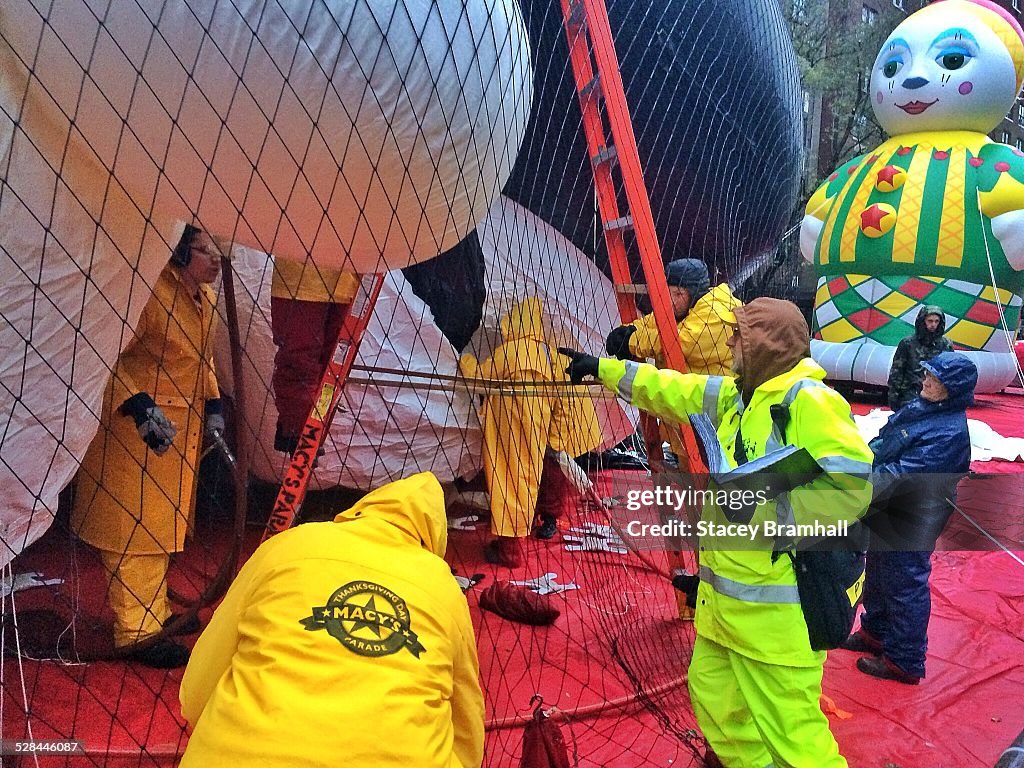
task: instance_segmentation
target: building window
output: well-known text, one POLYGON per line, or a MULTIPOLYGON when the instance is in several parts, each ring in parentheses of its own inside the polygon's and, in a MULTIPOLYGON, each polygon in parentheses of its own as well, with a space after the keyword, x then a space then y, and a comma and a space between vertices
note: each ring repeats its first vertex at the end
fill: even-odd
POLYGON ((1012 9, 1017 12, 1021 11, 1020 10, 1020 0, 1011 0, 1012 9))
POLYGON ((1019 104, 1017 110, 1017 122, 1019 126, 1024 126, 1024 104, 1019 104))
POLYGON ((895 8, 900 10, 904 10, 904 0, 892 0, 892 3, 895 8))
POLYGON ((1004 144, 1010 144, 1010 135, 1008 131, 1004 130, 1001 133, 1000 142, 1004 144))
POLYGON ((876 22, 878 15, 877 10, 867 5, 862 5, 862 22, 867 24, 872 25, 876 22))
POLYGON ((1016 147, 1018 151, 1024 151, 1024 139, 1018 138, 1016 141, 1016 147))

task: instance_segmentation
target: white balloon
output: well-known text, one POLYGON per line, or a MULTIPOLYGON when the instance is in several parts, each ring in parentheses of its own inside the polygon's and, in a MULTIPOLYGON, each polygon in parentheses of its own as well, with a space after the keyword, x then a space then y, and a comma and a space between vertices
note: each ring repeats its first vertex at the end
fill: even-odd
MULTIPOLYGON (((282 257, 368 272, 397 268, 429 258, 455 245, 476 225, 510 173, 524 133, 532 96, 529 43, 517 0, 294 0, 277 4, 254 0, 112 4, 101 24, 82 0, 54 4, 43 30, 39 57, 25 51, 46 91, 29 94, 50 101, 76 121, 68 152, 94 156, 126 190, 139 209, 195 221, 210 232, 282 257)), ((13 35, 34 49, 40 37, 13 35)))

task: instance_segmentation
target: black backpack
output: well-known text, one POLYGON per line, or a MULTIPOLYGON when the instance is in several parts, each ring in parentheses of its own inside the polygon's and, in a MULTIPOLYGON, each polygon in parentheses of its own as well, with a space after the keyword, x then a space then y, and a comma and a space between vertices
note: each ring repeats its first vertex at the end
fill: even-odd
MULTIPOLYGON (((808 630, 810 645, 813 650, 829 650, 841 647, 852 631, 858 605, 862 598, 865 575, 867 530, 858 522, 851 524, 846 538, 824 537, 814 542, 813 546, 787 547, 773 551, 772 558, 773 564, 783 552, 791 559, 795 572, 802 611, 808 630)), ((789 420, 789 404, 796 395, 795 391, 781 403, 771 406, 771 416, 780 442, 784 443, 789 420)), ((737 450, 737 458, 746 459, 744 450, 737 450)))

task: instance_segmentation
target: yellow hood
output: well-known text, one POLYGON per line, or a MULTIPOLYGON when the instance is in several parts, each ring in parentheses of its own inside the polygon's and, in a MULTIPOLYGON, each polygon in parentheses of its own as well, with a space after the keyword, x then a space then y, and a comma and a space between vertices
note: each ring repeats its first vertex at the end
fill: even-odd
POLYGON ((334 520, 339 523, 368 519, 377 519, 385 521, 418 540, 424 548, 443 558, 446 552, 447 540, 447 520, 445 512, 444 495, 439 482, 431 472, 422 472, 407 478, 390 483, 368 494, 353 506, 337 515, 334 520))
POLYGON ((501 331, 505 341, 521 338, 533 338, 544 342, 545 338, 543 323, 543 307, 539 298, 531 297, 513 305, 508 314, 501 319, 501 331))

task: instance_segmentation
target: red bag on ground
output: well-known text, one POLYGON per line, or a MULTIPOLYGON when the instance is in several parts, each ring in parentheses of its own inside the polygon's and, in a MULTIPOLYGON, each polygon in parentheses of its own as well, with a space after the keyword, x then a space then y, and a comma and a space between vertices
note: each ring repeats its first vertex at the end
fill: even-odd
POLYGON ((547 598, 540 596, 524 586, 514 585, 508 582, 496 580, 481 593, 479 602, 481 608, 492 612, 508 620, 530 625, 539 626, 552 624, 560 614, 559 610, 550 603, 547 598))
POLYGON ((559 725, 542 710, 542 703, 539 703, 534 711, 532 719, 524 728, 523 747, 520 768, 571 768, 566 745, 559 725))

